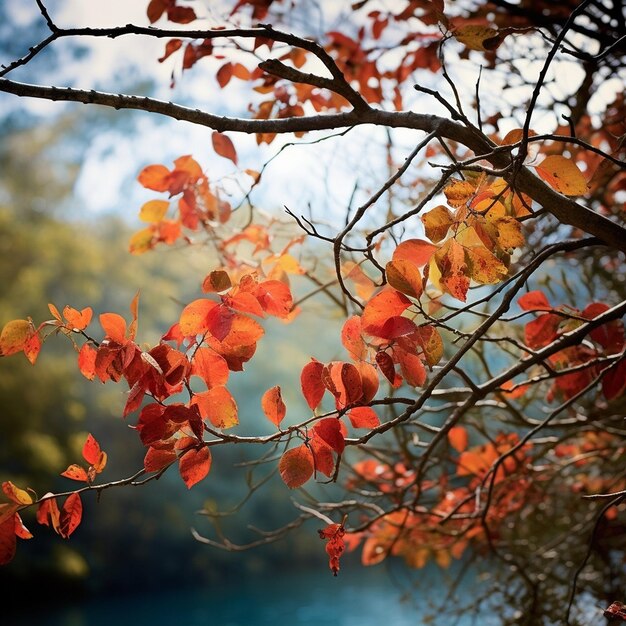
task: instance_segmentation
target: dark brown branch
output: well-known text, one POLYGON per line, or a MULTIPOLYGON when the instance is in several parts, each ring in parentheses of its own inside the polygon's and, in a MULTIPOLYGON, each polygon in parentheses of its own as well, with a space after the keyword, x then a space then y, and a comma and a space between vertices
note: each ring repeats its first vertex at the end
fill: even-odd
MULTIPOLYGON (((438 116, 408 112, 392 112, 370 109, 345 113, 264 120, 223 117, 179 105, 150 98, 21 83, 0 78, 0 90, 20 96, 103 105, 118 109, 125 108, 154 113, 208 127, 221 132, 228 131, 248 133, 285 133, 335 129, 367 124, 372 124, 392 128, 408 128, 433 133, 461 143, 503 171, 511 164, 510 155, 492 150, 497 147, 476 128, 462 125, 438 116)), ((626 230, 607 218, 555 191, 524 166, 514 175, 506 175, 505 179, 514 178, 515 189, 528 195, 562 222, 599 238, 612 248, 626 253, 626 230)))

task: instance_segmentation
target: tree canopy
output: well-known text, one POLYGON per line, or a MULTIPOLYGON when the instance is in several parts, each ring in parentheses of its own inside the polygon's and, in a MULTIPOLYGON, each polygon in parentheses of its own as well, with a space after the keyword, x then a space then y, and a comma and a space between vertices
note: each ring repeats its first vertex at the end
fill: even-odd
POLYGON ((338 575, 344 550, 358 550, 365 566, 400 557, 412 568, 482 560, 503 571, 475 601, 475 608, 497 602, 503 623, 585 623, 618 597, 626 576, 626 478, 623 461, 626 376, 625 291, 626 106, 624 102, 625 8, 616 0, 541 2, 410 0, 389 3, 367 0, 354 3, 242 0, 219 7, 199 0, 149 0, 144 23, 110 27, 60 26, 44 0, 35 1, 48 33, 0 70, 0 91, 16 96, 139 111, 138 115, 164 116, 210 129, 213 155, 232 169, 216 177, 204 155, 186 154, 164 164, 155 145, 154 158, 135 173, 148 198, 137 210, 142 225, 127 242, 131 258, 173 247, 204 246, 213 265, 197 277, 198 296, 183 305, 158 343, 144 344, 140 330, 140 292, 119 313, 60 302, 3 322, 0 349, 4 358, 21 353, 33 364, 50 343, 66 341, 84 378, 128 389, 122 413, 145 448, 145 460, 134 474, 120 477, 94 431, 62 475, 69 480, 67 491, 40 493, 6 479, 0 513, 0 563, 12 561, 19 540, 32 538, 28 514, 67 540, 83 522, 83 499, 109 489, 152 482, 167 472, 178 472, 187 489, 209 480, 216 450, 241 444, 251 451, 244 470, 249 490, 241 506, 277 475, 294 497, 294 516, 280 527, 256 531, 240 544, 223 533, 219 511, 205 511, 216 532, 195 534, 197 541, 230 551, 255 547, 307 529, 305 522, 316 519, 332 573, 338 575), (222 93, 217 109, 200 108, 196 100, 166 101, 142 95, 16 80, 17 75, 63 42, 122 37, 161 43, 154 61, 171 67, 171 85, 183 95, 188 76, 204 73, 208 90, 222 93), (332 356, 312 353, 289 381, 265 380, 257 404, 266 428, 240 413, 232 379, 244 381, 260 342, 282 322, 296 328, 313 302, 323 317, 342 317, 332 356), (278 212, 262 205, 264 189, 285 186, 284 176, 295 176, 299 187, 316 190, 312 198, 278 212), (312 153, 312 168, 289 166, 296 150, 312 153), (285 403, 286 387, 300 392, 307 410, 285 403))

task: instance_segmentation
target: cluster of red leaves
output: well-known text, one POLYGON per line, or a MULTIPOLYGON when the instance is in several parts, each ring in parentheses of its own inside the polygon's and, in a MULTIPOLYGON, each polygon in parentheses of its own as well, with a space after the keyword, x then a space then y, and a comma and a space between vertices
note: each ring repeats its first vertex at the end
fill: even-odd
MULTIPOLYGON (((2 485, 2 491, 11 502, 0 504, 0 565, 4 565, 13 559, 16 549, 16 538, 29 539, 34 535, 24 526, 19 511, 37 504, 36 520, 39 524, 49 526, 64 539, 69 538, 79 525, 82 519, 82 502, 78 491, 68 495, 60 509, 56 497, 51 492, 38 499, 33 489, 20 489, 10 481, 5 481, 2 485)), ((70 465, 61 475, 70 479, 88 483, 92 483, 96 475, 103 471, 107 461, 107 456, 93 436, 89 434, 83 447, 82 456, 89 465, 87 470, 76 464, 70 465)))
POLYGON ((334 523, 336 524, 330 524, 326 527, 318 531, 320 538, 326 541, 326 551, 329 557, 329 566, 334 576, 337 576, 340 568, 340 559, 345 549, 345 543, 344 539, 345 531, 343 524, 334 523))
MULTIPOLYGON (((547 396, 548 401, 558 398, 570 399, 584 389, 599 375, 603 368, 596 362, 599 358, 618 357, 610 367, 604 366, 605 371, 602 376, 602 389, 606 400, 612 400, 623 394, 626 388, 626 361, 623 357, 626 340, 623 322, 619 320, 614 320, 592 330, 587 337, 590 341, 566 348, 549 357, 549 362, 559 374, 554 380, 547 396)), ((518 298, 518 304, 523 310, 538 313, 537 317, 524 326, 524 339, 527 346, 535 350, 546 346, 565 334, 576 329, 587 320, 591 320, 610 309, 609 305, 599 302, 594 302, 587 305, 582 311, 565 305, 553 307, 542 291, 532 291, 518 298)))

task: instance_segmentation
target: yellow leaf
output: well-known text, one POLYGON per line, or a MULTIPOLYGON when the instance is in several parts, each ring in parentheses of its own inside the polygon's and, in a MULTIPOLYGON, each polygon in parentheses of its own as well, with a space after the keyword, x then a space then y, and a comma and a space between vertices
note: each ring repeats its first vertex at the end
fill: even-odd
POLYGON ((508 271, 507 267, 494 255, 484 247, 466 248, 466 259, 468 264, 469 274, 470 278, 481 284, 494 284, 500 282, 507 275, 508 271))
POLYGON ((129 242, 129 249, 131 254, 136 254, 136 255, 144 253, 152 248, 153 231, 152 227, 148 227, 133 234, 129 242))
POLYGON ((444 192, 450 206, 455 207, 455 208, 466 204, 470 198, 475 194, 475 186, 469 182, 455 179, 453 179, 451 183, 445 187, 444 192))
POLYGON ((490 27, 478 25, 466 25, 455 30, 453 34, 457 41, 462 42, 469 50, 486 51, 493 50, 499 46, 501 39, 498 35, 498 31, 490 27))
POLYGON ((543 179, 556 191, 566 195, 584 195, 588 190, 587 181, 577 166, 571 159, 558 155, 553 155, 545 158, 536 168, 537 174, 543 179))
POLYGON ((453 215, 449 209, 443 205, 439 205, 422 216, 421 219, 424 225, 426 236, 434 243, 438 243, 445 238, 454 221, 453 215))
POLYGON ((504 250, 509 250, 513 248, 522 247, 525 243, 525 239, 522 233, 522 225, 516 218, 505 216, 493 220, 492 223, 497 232, 497 236, 496 240, 499 247, 504 250))
POLYGON ((163 220, 169 207, 169 202, 164 200, 152 200, 147 202, 140 208, 139 219, 144 222, 153 223, 157 223, 163 220))
POLYGON ((0 350, 3 355, 7 356, 23 350, 26 343, 34 331, 31 324, 28 320, 18 319, 7 322, 0 335, 0 350))

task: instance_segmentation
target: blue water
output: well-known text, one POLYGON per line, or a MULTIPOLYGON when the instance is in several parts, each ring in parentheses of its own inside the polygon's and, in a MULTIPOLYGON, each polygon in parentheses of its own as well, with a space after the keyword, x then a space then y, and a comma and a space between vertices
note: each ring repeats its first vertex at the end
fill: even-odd
MULTIPOLYGON (((285 575, 243 575, 237 583, 200 589, 159 589, 151 593, 131 593, 83 602, 74 602, 66 598, 57 605, 49 604, 43 611, 31 609, 19 617, 12 617, 10 623, 0 619, 2 626, 149 626, 371 626, 422 626, 425 615, 432 611, 427 598, 416 592, 408 603, 402 600, 403 591, 380 571, 369 570, 353 573, 342 572, 338 578, 316 572, 285 575)), ((453 621, 445 623, 470 624, 467 620, 453 621)), ((480 624, 486 626, 492 622, 481 619, 480 624)))

